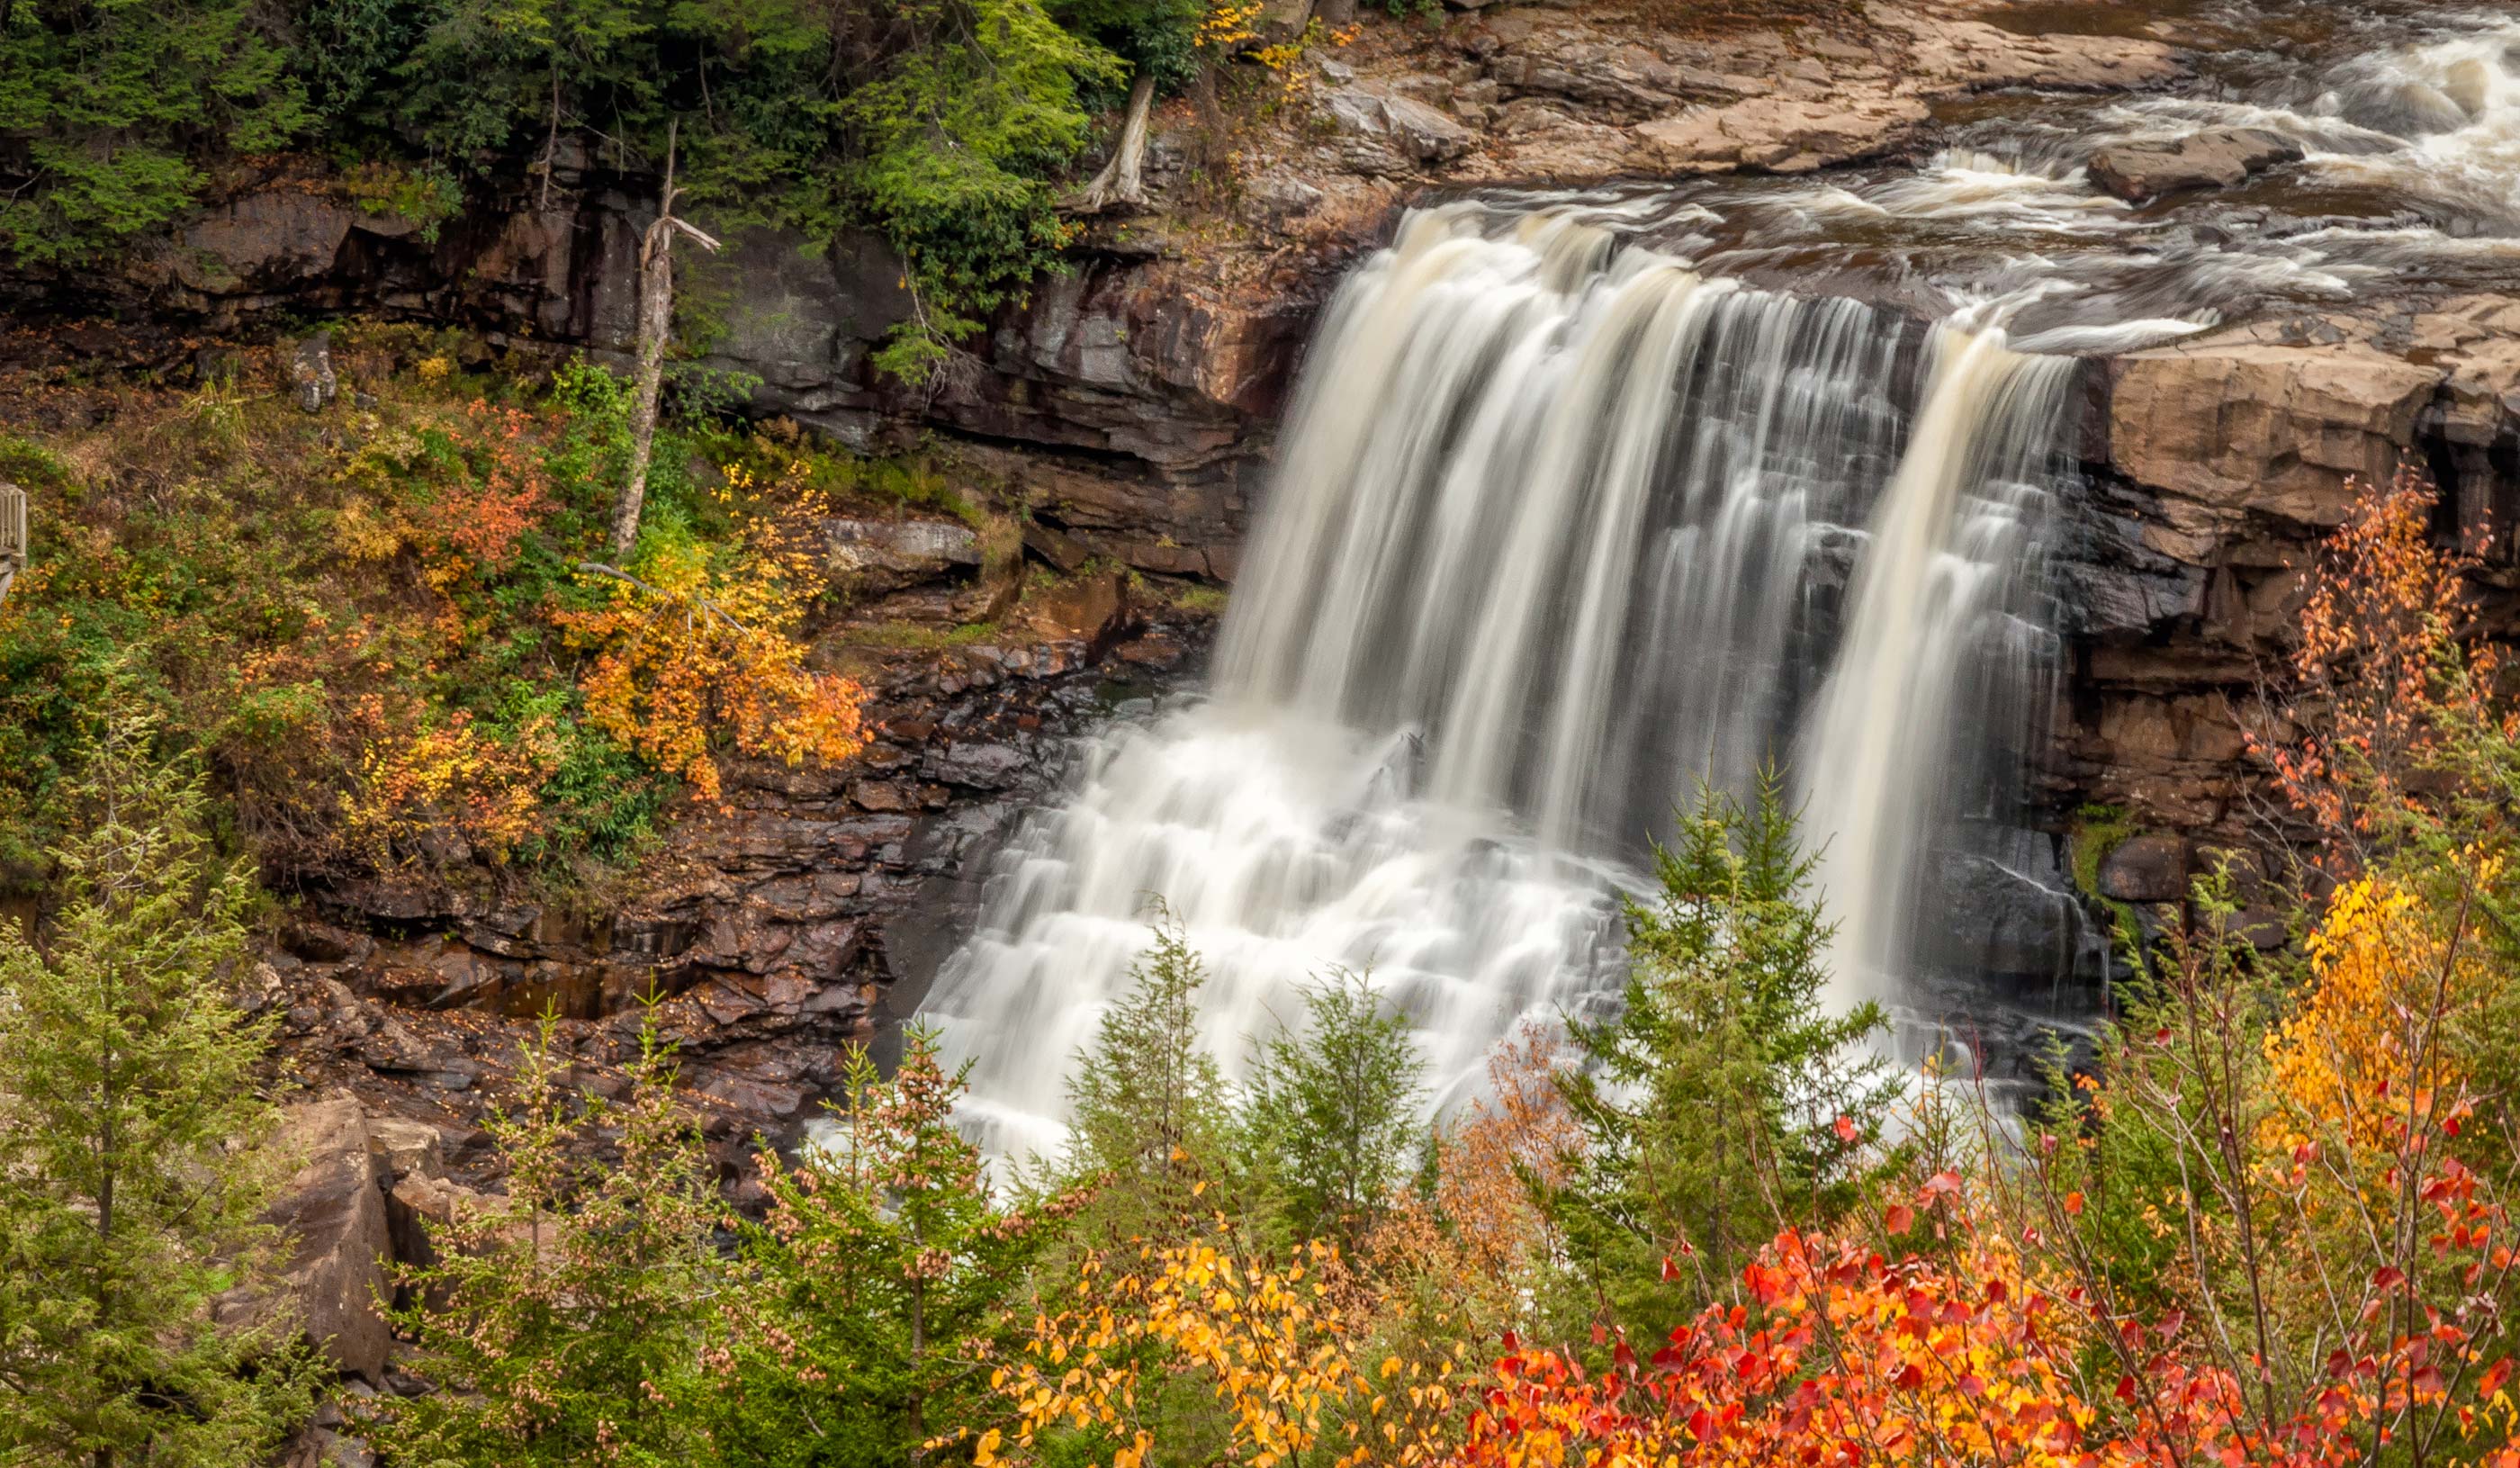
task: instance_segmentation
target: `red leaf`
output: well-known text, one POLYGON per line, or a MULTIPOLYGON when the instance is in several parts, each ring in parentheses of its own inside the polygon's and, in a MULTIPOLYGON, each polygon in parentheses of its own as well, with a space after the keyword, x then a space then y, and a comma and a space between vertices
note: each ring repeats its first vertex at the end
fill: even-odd
POLYGON ((1885 1226, 1891 1235, 1904 1235, 1913 1225, 1913 1210, 1906 1204, 1895 1204, 1888 1209, 1885 1218, 1885 1226))
POLYGON ((1661 1277, 1664 1282, 1675 1282, 1681 1277, 1679 1269, 1671 1256, 1664 1256, 1661 1263, 1661 1277))
POLYGON ((1591 1333, 1592 1343, 1597 1346, 1606 1343, 1607 1334, 1604 1325, 1598 1320, 1595 1320, 1591 1326, 1591 1333))
POLYGON ((1833 1131, 1841 1142, 1851 1144, 1857 1140, 1860 1134, 1858 1128, 1851 1118, 1840 1114, 1833 1124, 1833 1131))
POLYGON ((2131 1374, 2122 1376, 2116 1387, 2114 1394, 2119 1401, 2131 1403, 2138 1398, 2138 1386, 2135 1378, 2131 1374))
POLYGON ((2385 1291, 2392 1289, 2404 1282, 2406 1277, 2402 1270, 2393 1266, 2384 1266, 2373 1274, 2371 1283, 2374 1289, 2385 1291))
POLYGON ((2079 1216, 2084 1210, 2084 1195, 2079 1191, 2071 1191, 2066 1194, 2063 1200, 2063 1208, 2070 1216, 2079 1216))
POLYGON ((1522 1347, 1517 1333, 1509 1329, 1503 1333, 1501 1344, 1507 1353, 1518 1353, 1522 1347))
POLYGON ((1920 1196, 1931 1197, 1955 1192, 1960 1187, 1961 1180, 1957 1173, 1948 1170, 1936 1175, 1925 1182, 1920 1191, 1920 1196))
POLYGON ((2479 1379, 2478 1392, 2481 1397, 2491 1398, 2510 1376, 2513 1368, 2512 1361, 2506 1357, 2498 1361, 2486 1370, 2479 1379))

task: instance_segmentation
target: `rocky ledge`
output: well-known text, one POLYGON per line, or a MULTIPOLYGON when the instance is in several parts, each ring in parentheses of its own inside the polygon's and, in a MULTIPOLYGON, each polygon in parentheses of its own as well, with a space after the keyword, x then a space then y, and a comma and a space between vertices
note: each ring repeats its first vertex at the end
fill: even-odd
POLYGON ((602 1094, 617 1090, 649 1017, 671 1044, 728 1178, 738 1178, 758 1140, 787 1145, 838 1085, 844 1045, 873 1039, 883 1016, 904 1014, 973 919, 989 857, 1022 813, 1057 786, 1073 737, 1192 675, 1207 625, 1113 570, 1035 568, 1010 602, 962 554, 966 528, 948 521, 851 519, 833 523, 834 563, 883 567, 828 641, 869 688, 871 738, 862 754, 835 770, 730 761, 721 802, 681 808, 662 849, 626 881, 632 900, 591 916, 482 897, 421 872, 318 884, 244 988, 248 1006, 280 1012, 286 1055, 302 1082, 357 1098, 369 1113, 430 1127, 451 1169, 477 1179, 491 1163, 478 1128, 544 1014, 576 1084, 602 1094), (938 645, 937 627, 971 624, 995 601, 994 640, 938 645))

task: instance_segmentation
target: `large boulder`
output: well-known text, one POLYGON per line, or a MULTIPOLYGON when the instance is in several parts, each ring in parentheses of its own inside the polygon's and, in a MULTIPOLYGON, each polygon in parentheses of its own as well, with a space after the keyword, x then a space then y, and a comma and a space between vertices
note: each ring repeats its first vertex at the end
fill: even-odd
POLYGON ((1477 139, 1465 126, 1425 104, 1406 97, 1370 90, 1362 86, 1344 86, 1331 91, 1325 100, 1329 115, 1341 129, 1340 156, 1352 171, 1372 176, 1401 175, 1448 163, 1469 152, 1477 139))
POLYGON ((2213 129, 2174 141, 2120 144, 2098 150, 2090 162, 2090 174, 2095 185, 2129 202, 2140 203, 2171 194, 2201 189, 2232 187, 2269 168, 2304 158, 2302 146, 2279 134, 2259 128, 2213 129))
POLYGON ((2123 902, 2159 903, 2182 901, 2187 894, 2190 845, 2182 837, 2164 833, 2147 833, 2127 839, 2103 856, 2097 867, 2096 885, 2101 896, 2123 902))
POLYGON ((264 1218, 285 1236, 288 1262, 275 1286, 234 1291, 220 1302, 219 1318, 234 1327, 268 1317, 273 1310, 290 1309, 309 1341, 342 1372, 381 1382, 392 1340, 378 1306, 386 1286, 385 1263, 390 1247, 385 1199, 365 1117, 356 1099, 343 1093, 291 1108, 273 1146, 301 1163, 264 1218))
POLYGON ((317 281, 330 274, 358 216, 347 204, 319 193, 298 189, 277 188, 248 193, 211 209, 175 232, 162 247, 144 256, 143 273, 165 272, 179 285, 205 295, 243 295, 283 291, 317 281))
POLYGON ((2110 402, 2110 458, 2119 469, 2139 483, 2193 502, 2208 512, 2201 519, 2227 529, 2244 512, 2317 527, 2341 523, 2350 503, 2349 481, 2387 482, 2413 442, 2418 419, 2446 378, 2444 368, 2411 362, 2360 340, 2295 345, 2243 332, 2133 354, 2119 360, 2110 402))

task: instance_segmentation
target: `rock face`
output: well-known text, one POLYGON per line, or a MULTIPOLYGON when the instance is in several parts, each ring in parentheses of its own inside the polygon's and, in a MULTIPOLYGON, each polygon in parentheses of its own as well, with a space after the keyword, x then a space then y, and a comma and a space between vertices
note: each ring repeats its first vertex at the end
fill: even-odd
POLYGON ((831 570, 841 587, 854 593, 894 591, 941 576, 976 572, 982 560, 977 533, 963 524, 928 520, 883 520, 833 517, 823 521, 831 570))
POLYGON ((2234 527, 2240 514, 2254 512, 2306 525, 2333 526, 2344 517, 2351 480, 2385 482, 2414 441, 2417 422, 2449 375, 2357 341, 2296 346, 2265 338, 2282 332, 2260 327, 2121 358, 2110 408, 2110 464, 2138 482, 2185 502, 2173 528, 2184 531, 2234 527))
POLYGON ((292 1108, 273 1145, 285 1156, 304 1159, 266 1218, 287 1239, 288 1263, 280 1277, 281 1299, 234 1294, 221 1303, 222 1319, 243 1322, 281 1304, 293 1311, 308 1340, 342 1372, 381 1382, 391 1343, 388 1329, 376 1305, 385 1294, 384 1263, 391 1253, 384 1196, 364 1115, 356 1099, 342 1093, 292 1108))
POLYGON ((1885 152, 1904 141, 1908 130, 1926 119, 1929 108, 1918 98, 1884 92, 1840 102, 1763 96, 1640 124, 1636 135, 1667 165, 1692 172, 1741 167, 1783 173, 1802 172, 1885 152))
POLYGON ((2138 204, 2170 194, 2208 188, 2228 188, 2275 165, 2300 161, 2305 156, 2300 145, 2278 134, 2255 129, 2225 129, 2199 133, 2171 143, 2122 145, 2101 150, 2091 159, 2090 174, 2094 182, 2117 198, 2138 204))
POLYGON ((2257 808, 2266 778, 2247 752, 2251 735, 2285 738, 2265 697, 2290 654, 2306 591, 2299 571, 2348 511, 2356 484, 2385 484, 2404 466, 2428 471, 2443 492, 2445 517, 2484 553, 2479 610, 2496 625, 2520 625, 2513 527, 2520 509, 2520 307, 2498 296, 2270 318, 2096 367, 2101 433, 2088 449, 2088 492, 2076 507, 2057 577, 2072 641, 2071 706, 2060 714, 2052 801, 2061 810, 2089 801, 2118 807, 2148 835, 2191 843, 2184 867, 2172 860, 2172 845, 2134 845, 2102 867, 2102 894, 2132 902, 2159 901, 2199 869, 2193 843, 2253 846, 2267 835, 2257 808))

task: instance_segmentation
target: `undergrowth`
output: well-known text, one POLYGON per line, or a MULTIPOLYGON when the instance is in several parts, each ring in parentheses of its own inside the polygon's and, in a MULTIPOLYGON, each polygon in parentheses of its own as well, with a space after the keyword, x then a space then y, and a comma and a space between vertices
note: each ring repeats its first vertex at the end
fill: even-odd
POLYGON ((116 669, 159 711, 166 740, 206 755, 227 839, 256 857, 273 885, 417 868, 560 894, 636 862, 683 793, 714 794, 714 756, 728 748, 792 760, 844 758, 856 748, 858 690, 805 665, 809 626, 829 598, 813 517, 835 495, 985 518, 926 464, 862 462, 790 434, 783 442, 705 417, 661 429, 639 550, 618 576, 589 573, 629 458, 628 384, 581 361, 531 378, 464 371, 434 338, 407 328, 352 331, 337 354, 365 395, 316 418, 297 413, 267 372, 218 379, 188 394, 121 388, 98 425, 68 432, 0 431, 0 476, 25 486, 37 507, 32 563, 0 612, 0 890, 40 887, 69 757, 116 669))

